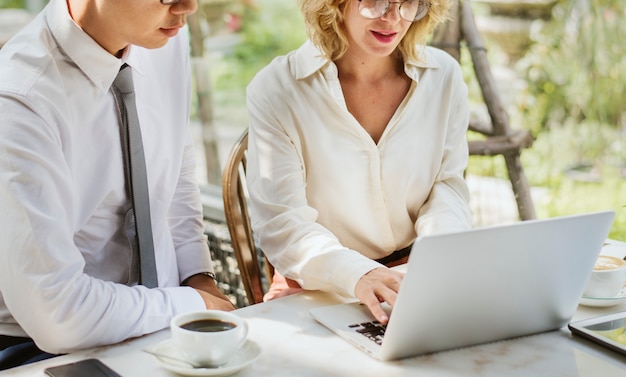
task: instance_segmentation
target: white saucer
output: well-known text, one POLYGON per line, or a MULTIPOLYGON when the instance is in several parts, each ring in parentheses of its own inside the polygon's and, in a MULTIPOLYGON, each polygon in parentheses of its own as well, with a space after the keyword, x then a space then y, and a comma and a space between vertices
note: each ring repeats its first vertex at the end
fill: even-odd
MULTIPOLYGON (((227 376, 235 373, 247 366, 251 363, 260 355, 261 349, 255 342, 248 340, 228 361, 227 363, 219 367, 211 368, 194 368, 184 363, 165 358, 155 357, 161 366, 170 371, 185 376, 227 376)), ((170 338, 156 345, 152 351, 175 357, 183 358, 180 352, 174 346, 170 338)))
POLYGON ((606 298, 595 298, 587 297, 583 296, 579 303, 582 305, 592 307, 609 307, 624 303, 626 303, 626 285, 620 292, 619 294, 614 297, 606 298))

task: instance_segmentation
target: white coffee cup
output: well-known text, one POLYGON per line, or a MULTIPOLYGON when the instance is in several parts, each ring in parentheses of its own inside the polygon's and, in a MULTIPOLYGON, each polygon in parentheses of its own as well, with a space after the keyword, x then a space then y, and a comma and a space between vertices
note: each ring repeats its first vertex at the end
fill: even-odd
POLYGON ((216 310, 206 310, 181 314, 174 317, 171 321, 170 327, 174 346, 180 351, 183 357, 193 363, 208 367, 215 367, 225 364, 245 342, 248 332, 248 325, 245 320, 233 313, 216 310))
POLYGON ((582 296, 594 298, 611 298, 616 296, 622 289, 626 280, 626 261, 617 257, 606 255, 600 255, 597 260, 591 275, 584 292, 582 296))

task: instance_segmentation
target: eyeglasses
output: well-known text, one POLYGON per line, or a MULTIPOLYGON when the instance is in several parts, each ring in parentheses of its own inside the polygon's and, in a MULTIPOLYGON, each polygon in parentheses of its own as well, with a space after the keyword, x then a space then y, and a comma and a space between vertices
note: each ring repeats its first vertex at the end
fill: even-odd
POLYGON ((420 20, 427 15, 430 5, 429 0, 410 0, 400 1, 378 0, 358 0, 359 4, 358 8, 361 16, 367 19, 376 19, 385 15, 389 10, 391 4, 398 4, 398 11, 402 19, 411 22, 415 22, 420 20))
POLYGON ((179 2, 179 0, 160 0, 161 4, 166 5, 171 5, 175 4, 179 2))

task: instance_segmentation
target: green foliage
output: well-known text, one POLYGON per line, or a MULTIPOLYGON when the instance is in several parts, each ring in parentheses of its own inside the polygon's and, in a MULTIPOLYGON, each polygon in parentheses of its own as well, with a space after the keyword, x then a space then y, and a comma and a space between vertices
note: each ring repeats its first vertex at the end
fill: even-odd
POLYGON ((229 88, 245 86, 259 70, 269 63, 274 57, 284 54, 300 46, 307 39, 303 20, 296 1, 290 0, 258 0, 258 9, 248 9, 244 16, 242 35, 242 42, 238 47, 233 55, 226 57, 225 63, 229 69, 223 69, 219 78, 216 83, 218 88, 229 88))
POLYGON ((9 8, 25 8, 25 0, 0 0, 0 9, 9 8))
POLYGON ((522 62, 529 86, 527 95, 520 104, 520 109, 536 130, 557 127, 564 123, 573 123, 585 122, 608 125, 614 127, 626 127, 626 109, 623 105, 624 101, 626 74, 626 45, 623 41, 626 37, 626 23, 622 22, 626 14, 626 8, 621 0, 588 0, 584 1, 562 1, 554 7, 553 20, 544 26, 540 32, 533 36, 536 41, 522 62))
MULTIPOLYGON (((536 137, 533 146, 522 153, 522 165, 531 186, 542 188, 543 194, 534 203, 538 218, 542 218, 608 209, 616 211, 616 217, 609 237, 626 242, 626 109, 623 105, 626 76, 626 25, 622 22, 626 13, 622 0, 586 0, 574 1, 562 0, 554 7, 552 19, 533 31, 534 44, 515 68, 523 74, 527 87, 510 111, 512 125, 530 129, 536 137)), ((491 176, 508 179, 504 159, 500 156, 494 158, 471 156, 468 174, 491 176)), ((470 93, 474 99, 477 93, 469 76, 470 93)), ((491 66, 495 68, 499 64, 496 56, 490 55, 491 66)))
POLYGON ((595 183, 585 183, 563 178, 559 185, 551 186, 541 201, 535 204, 539 217, 543 218, 601 210, 615 210, 616 216, 608 237, 626 242, 626 180, 620 177, 619 173, 613 167, 604 167, 600 173, 603 181, 595 183))

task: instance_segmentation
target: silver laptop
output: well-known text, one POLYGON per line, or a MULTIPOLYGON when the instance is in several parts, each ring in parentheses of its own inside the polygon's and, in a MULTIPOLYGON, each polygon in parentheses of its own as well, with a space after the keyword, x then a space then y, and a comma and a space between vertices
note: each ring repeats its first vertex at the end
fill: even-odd
POLYGON ((601 212, 539 220, 530 220, 507 225, 479 228, 463 232, 421 237, 415 241, 400 290, 388 324, 382 330, 365 306, 357 302, 314 308, 310 312, 315 319, 362 350, 381 360, 389 360, 463 347, 559 329, 571 320, 591 272, 612 224, 614 211, 601 212))

